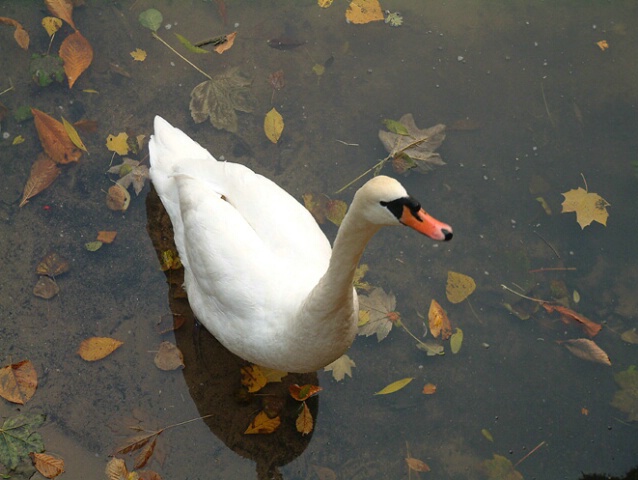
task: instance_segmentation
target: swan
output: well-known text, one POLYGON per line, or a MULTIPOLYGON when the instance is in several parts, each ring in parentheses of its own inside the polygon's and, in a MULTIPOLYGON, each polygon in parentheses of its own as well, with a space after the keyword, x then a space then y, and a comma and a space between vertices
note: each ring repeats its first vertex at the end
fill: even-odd
POLYGON ((190 305, 198 320, 229 350, 245 360, 261 366, 287 372, 304 373, 318 370, 338 359, 351 345, 357 332, 358 314, 357 294, 353 287, 353 276, 366 244, 382 226, 405 225, 440 242, 452 239, 452 228, 428 215, 398 181, 386 176, 376 176, 358 189, 338 231, 333 248, 310 213, 296 199, 270 180, 237 163, 217 161, 204 147, 157 115, 149 145, 151 180, 172 222, 176 247, 185 271, 184 283, 190 305))

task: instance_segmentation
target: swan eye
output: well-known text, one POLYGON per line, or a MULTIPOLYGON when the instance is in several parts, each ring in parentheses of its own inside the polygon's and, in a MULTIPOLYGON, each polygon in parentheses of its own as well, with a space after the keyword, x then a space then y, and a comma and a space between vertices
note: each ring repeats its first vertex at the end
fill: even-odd
POLYGON ((400 221, 404 211, 404 207, 408 208, 415 218, 419 218, 417 214, 421 210, 421 206, 419 202, 412 197, 404 197, 388 202, 384 201, 380 201, 380 204, 385 207, 400 221))

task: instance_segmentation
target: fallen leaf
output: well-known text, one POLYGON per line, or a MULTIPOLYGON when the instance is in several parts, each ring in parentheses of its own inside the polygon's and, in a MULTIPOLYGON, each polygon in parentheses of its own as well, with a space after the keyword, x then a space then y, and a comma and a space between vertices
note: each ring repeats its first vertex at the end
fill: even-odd
POLYGON ((178 270, 183 267, 183 266, 177 252, 170 250, 166 250, 161 252, 161 257, 160 268, 162 271, 173 270, 178 270))
POLYGON ((195 45, 185 37, 181 35, 176 33, 175 35, 182 45, 183 45, 190 51, 194 53, 202 54, 209 53, 209 51, 197 45, 195 45))
POLYGON ((36 296, 47 300, 52 298, 59 293, 59 288, 56 282, 52 279, 46 276, 41 276, 36 283, 33 290, 33 294, 36 296))
POLYGON ((116 173, 121 177, 115 182, 127 190, 131 184, 132 185, 137 196, 141 192, 145 185, 146 180, 149 178, 149 168, 145 165, 140 165, 140 161, 133 160, 129 158, 124 158, 123 163, 112 167, 108 171, 108 173, 116 173))
POLYGON ((561 194, 566 198, 562 204, 562 213, 575 212, 577 221, 581 227, 583 229, 594 221, 596 221, 606 226, 606 222, 609 214, 605 208, 611 205, 598 194, 589 192, 581 187, 577 188, 561 194))
POLYGON ((332 371, 333 378, 337 381, 342 381, 345 377, 347 375, 352 378, 352 368, 357 366, 355 363, 348 355, 344 354, 336 360, 330 364, 324 367, 324 371, 332 371))
POLYGON ((249 393, 254 393, 262 389, 268 382, 266 377, 261 370, 261 366, 253 365, 241 367, 241 384, 246 387, 249 393))
POLYGON ((163 21, 163 16, 159 10, 151 8, 139 13, 138 20, 142 26, 149 29, 155 33, 160 27, 163 21))
POLYGON ((52 36, 61 28, 62 24, 62 20, 59 18, 51 16, 47 16, 42 19, 41 23, 43 27, 46 31, 50 38, 52 36))
POLYGON ((31 452, 30 455, 34 465, 40 474, 47 478, 52 479, 58 476, 65 471, 64 468, 64 461, 61 459, 48 454, 31 452))
POLYGON ((477 120, 466 117, 467 118, 462 118, 455 121, 450 125, 448 126, 448 130, 463 131, 475 131, 481 127, 481 123, 477 120))
POLYGON ((589 415, 589 411, 586 407, 582 407, 581 410, 581 414, 585 416, 588 416, 589 415))
POLYGON ((472 277, 459 273, 448 270, 448 274, 446 288, 446 294, 447 298, 450 302, 455 304, 463 301, 473 293, 476 287, 476 283, 472 277))
POLYGON ((108 244, 112 243, 115 239, 117 235, 117 231, 98 231, 97 240, 103 243, 108 244))
POLYGON ((611 362, 608 356, 596 343, 591 340, 582 338, 580 339, 572 339, 558 342, 566 347, 572 354, 581 359, 603 364, 606 365, 611 366, 611 362))
POLYGON ((481 433, 488 441, 493 442, 494 440, 492 434, 487 429, 483 428, 481 431, 481 433))
POLYGON ((120 132, 117 136, 111 134, 107 137, 106 144, 107 149, 116 153, 120 155, 126 155, 129 151, 128 139, 128 135, 124 132, 120 132))
POLYGON ((304 401, 313 396, 318 394, 323 388, 315 385, 308 384, 301 386, 295 384, 291 384, 289 388, 290 395, 297 401, 304 401))
POLYGON ((27 360, 26 360, 0 368, 0 396, 13 403, 22 405, 29 401, 35 393, 38 384, 36 371, 31 361, 27 360))
POLYGON ((82 150, 88 154, 88 150, 87 149, 74 126, 70 123, 63 117, 62 119, 63 126, 73 144, 77 147, 82 150))
POLYGON ((51 252, 44 257, 36 267, 36 273, 39 275, 45 275, 54 278, 68 271, 70 267, 68 261, 63 257, 55 252, 51 252))
POLYGON ((159 370, 170 371, 185 367, 183 354, 177 346, 172 343, 164 340, 160 345, 157 353, 154 358, 154 363, 159 370))
POLYGON ((42 111, 31 108, 34 119, 34 124, 38 133, 39 138, 44 150, 53 161, 60 164, 65 164, 78 161, 82 155, 82 151, 75 146, 69 137, 62 123, 56 120, 42 111))
POLYGON ((493 454, 493 459, 483 461, 481 465, 482 468, 485 472, 489 480, 524 480, 524 477, 517 471, 515 469, 511 461, 501 455, 493 454))
POLYGON ((147 57, 147 53, 146 51, 139 48, 134 49, 136 50, 130 52, 131 57, 136 61, 143 62, 147 57))
POLYGON ((268 80, 270 84, 274 90, 281 90, 285 86, 284 73, 283 69, 278 71, 274 72, 269 75, 268 80))
POLYGON ((284 128, 284 123, 283 118, 279 112, 273 107, 266 115, 264 121, 264 131, 267 137, 271 142, 276 144, 278 141, 284 128))
POLYGON ((335 200, 331 199, 324 194, 318 194, 307 193, 302 195, 305 207, 313 216, 318 224, 323 224, 327 219, 336 225, 339 226, 344 217, 347 210, 347 204, 340 200, 335 200))
POLYGON ((628 369, 614 374, 614 379, 620 388, 620 390, 616 391, 612 400, 611 405, 616 408, 628 414, 627 421, 638 421, 638 370, 635 365, 630 365, 628 369))
POLYGON ((30 39, 27 31, 23 27, 20 23, 13 19, 6 17, 0 17, 0 24, 3 24, 15 27, 14 38, 19 46, 23 49, 28 50, 30 39))
POLYGON ((452 334, 450 322, 446 313, 441 306, 436 300, 432 299, 428 314, 428 320, 430 332, 434 338, 438 338, 439 334, 443 340, 447 340, 452 334))
POLYGON ((344 201, 338 200, 329 199, 327 202, 326 217, 329 221, 339 227, 344 218, 347 211, 348 205, 344 201))
POLYGON ((321 8, 327 8, 331 6, 333 2, 333 0, 317 0, 318 4, 321 8))
POLYGON ((363 280, 363 278, 369 269, 369 266, 366 264, 359 264, 355 271, 353 279, 353 284, 356 289, 361 290, 368 291, 372 289, 372 285, 367 282, 363 280))
POLYGON ((38 453, 44 451, 43 441, 41 435, 35 430, 43 424, 46 418, 45 414, 20 414, 6 419, 0 429, 0 463, 8 470, 13 470, 19 465, 21 461, 28 458, 29 453, 34 452, 38 453))
POLYGON ((107 192, 106 203, 108 208, 114 211, 120 211, 124 212, 128 209, 130 202, 130 195, 126 189, 117 183, 112 185, 107 192))
POLYGON ((602 50, 600 51, 604 51, 609 48, 609 44, 608 43, 606 40, 603 40, 596 42, 596 45, 602 50))
POLYGON ((638 344, 638 334, 635 327, 626 331, 621 334, 621 339, 626 342, 629 343, 634 344, 638 344))
POLYGON ((105 471, 108 480, 135 480, 135 478, 131 477, 125 463, 122 459, 116 457, 112 457, 107 464, 105 471))
POLYGON ((93 51, 92 47, 86 38, 78 31, 77 31, 65 38, 60 46, 59 53, 60 58, 64 61, 64 69, 68 79, 69 87, 71 89, 78 78, 90 65, 93 59, 93 51))
POLYGON ((265 412, 261 411, 256 416, 250 424, 244 433, 245 434, 268 434, 272 433, 278 429, 281 423, 281 420, 279 416, 273 418, 269 418, 265 412))
POLYGON ((453 354, 457 354, 460 350, 463 340, 463 332, 460 328, 456 328, 455 333, 451 335, 450 339, 450 343, 451 351, 453 354))
POLYGON ((405 458, 406 464, 407 464, 409 469, 416 472, 426 472, 430 471, 430 468, 427 464, 420 460, 412 457, 407 457, 405 458))
POLYGON ((302 433, 302 435, 306 435, 312 432, 314 424, 313 418, 309 408, 305 402, 302 403, 302 408, 297 418, 296 423, 296 428, 298 432, 302 433))
POLYGON ((155 435, 152 441, 149 442, 141 448, 135 458, 134 467, 135 469, 139 469, 144 467, 148 462, 151 458, 155 450, 157 443, 158 439, 158 435, 155 435))
POLYGON ((77 351, 81 358, 87 361, 96 361, 104 358, 113 352, 123 344, 121 341, 107 337, 92 337, 82 341, 77 351))
POLYGON ((85 249, 90 252, 94 252, 98 250, 103 246, 103 242, 97 240, 95 241, 85 243, 85 249))
POLYGON ((387 118, 383 120, 384 127, 385 126, 389 132, 400 135, 409 135, 407 127, 400 122, 395 120, 387 118))
POLYGON ((57 165, 47 154, 40 153, 31 168, 30 174, 23 191, 23 195, 19 207, 26 205, 30 199, 43 191, 52 184, 61 172, 57 165))
POLYGON ((553 304, 546 302, 539 302, 547 312, 557 311, 564 318, 573 320, 581 324, 588 336, 593 337, 597 335, 603 327, 599 324, 568 308, 561 305, 553 304))
POLYGON ((393 382, 374 394, 375 395, 383 395, 390 394, 396 392, 400 390, 410 383, 413 379, 413 377, 408 377, 403 379, 393 382))
POLYGON ((426 395, 430 395, 434 394, 437 390, 437 386, 431 383, 427 383, 429 384, 425 384, 423 388, 422 393, 426 395))
POLYGON ((262 373, 266 379, 268 383, 281 382, 284 377, 289 373, 281 371, 261 366, 263 367, 259 367, 262 373))
POLYGON ((225 35, 223 41, 218 44, 214 47, 214 51, 219 54, 221 54, 229 49, 233 46, 236 35, 237 37, 237 32, 232 32, 231 34, 225 35))
POLYGON ((317 477, 317 480, 337 480, 337 475, 332 469, 325 467, 313 465, 313 469, 317 477))
POLYGON ((353 0, 349 5, 346 11, 346 18, 347 22, 357 24, 363 24, 375 21, 385 20, 380 4, 378 0, 353 0))
POLYGON ((69 0, 45 0, 45 3, 50 13, 66 22, 75 30, 77 30, 72 18, 73 6, 72 2, 69 0))
POLYGON ((369 316, 369 320, 363 324, 359 323, 358 335, 372 336, 375 333, 379 342, 386 338, 391 330, 393 325, 400 322, 400 315, 395 311, 396 305, 396 298, 392 293, 388 294, 381 288, 375 288, 367 295, 359 295, 360 315, 362 311, 368 312, 369 316))

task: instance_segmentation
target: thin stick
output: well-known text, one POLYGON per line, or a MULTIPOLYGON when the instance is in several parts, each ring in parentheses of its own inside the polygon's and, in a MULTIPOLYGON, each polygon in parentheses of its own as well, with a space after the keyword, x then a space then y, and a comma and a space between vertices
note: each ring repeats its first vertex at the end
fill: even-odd
POLYGON ((552 251, 553 251, 557 258, 561 259, 560 255, 556 249, 542 236, 537 232, 535 231, 532 232, 539 237, 547 246, 549 246, 552 251))
POLYGON ((1 92, 0 91, 0 96, 3 95, 8 92, 14 90, 14 87, 10 79, 9 78, 10 87, 1 92))
POLYGON ((543 441, 540 443, 526 455, 517 462, 514 466, 515 469, 520 463, 521 463, 534 453, 546 443, 547 442, 543 441))
POLYGON ((388 156, 358 176, 350 182, 335 192, 333 193, 337 194, 340 193, 352 185, 372 171, 381 166, 391 158, 391 156, 388 156))
POLYGON ((581 171, 581 176, 585 185, 585 189, 588 193, 588 186, 585 178, 583 173, 581 171))
POLYGON ((550 122, 553 127, 555 127, 555 124, 549 110, 545 95, 543 82, 541 80, 541 90, 545 108, 550 122))
POLYGON ((542 267, 537 269, 529 270, 528 273, 535 273, 551 271, 574 271, 578 269, 575 267, 542 267))
POLYGON ((501 284, 501 287, 506 290, 522 298, 523 298, 539 303, 548 303, 550 302, 544 300, 531 297, 525 295, 515 291, 503 284, 501 284))
POLYGON ((156 32, 152 32, 153 37, 160 41, 162 43, 174 53, 184 61, 200 73, 206 77, 210 80, 212 80, 212 77, 206 73, 186 58, 178 52, 160 37, 156 32))

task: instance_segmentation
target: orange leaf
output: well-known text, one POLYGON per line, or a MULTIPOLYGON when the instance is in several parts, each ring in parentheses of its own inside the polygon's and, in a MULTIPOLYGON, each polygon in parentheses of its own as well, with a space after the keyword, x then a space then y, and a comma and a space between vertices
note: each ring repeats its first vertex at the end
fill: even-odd
POLYGON ((118 480, 129 479, 129 472, 124 461, 119 458, 113 457, 107 464, 105 471, 108 480, 118 480))
POLYGON ((410 470, 412 470, 416 472, 426 472, 430 471, 430 467, 422 461, 418 459, 411 457, 406 457, 405 459, 408 466, 410 470))
POLYGON ((60 170, 55 163, 47 154, 40 153, 31 168, 30 175, 24 187, 22 199, 18 207, 22 207, 28 203, 29 199, 35 196, 50 186, 55 180, 60 173, 60 170))
POLYGON ((73 5, 70 0, 45 0, 45 3, 50 13, 55 16, 58 17, 68 23, 73 29, 77 31, 77 29, 72 19, 73 5))
POLYGON ((112 243, 115 239, 117 235, 117 231, 98 231, 97 240, 97 241, 101 241, 103 243, 108 244, 112 243))
POLYGON ((432 299, 428 315, 428 319, 429 327, 433 337, 438 338, 440 334, 443 340, 447 339, 452 335, 451 325, 446 313, 441 306, 436 300, 432 299))
POLYGON ((601 325, 566 307, 545 302, 541 302, 541 305, 550 313, 556 310, 564 318, 570 319, 580 323, 588 336, 593 337, 597 335, 603 327, 601 325))
POLYGON ((65 38, 60 47, 59 54, 60 58, 64 61, 64 69, 68 79, 69 84, 69 88, 72 88, 77 79, 91 64, 93 57, 93 50, 87 39, 78 31, 65 38))
POLYGON ((427 383, 429 384, 424 385, 422 393, 426 395, 430 395, 435 393, 437 390, 437 386, 431 383, 427 383))
POLYGON ((15 27, 14 38, 20 47, 27 51, 29 44, 29 36, 27 32, 20 23, 13 19, 6 17, 0 17, 0 24, 3 24, 15 27))
POLYGON ((312 432, 314 423, 312 415, 309 408, 305 402, 302 403, 303 407, 298 416, 296 422, 296 428, 298 432, 302 433, 302 435, 306 435, 312 432))
POLYGON ((244 433, 247 434, 269 434, 274 432, 280 426, 281 422, 279 415, 273 418, 269 418, 265 412, 262 411, 258 413, 244 433))
POLYGON ((226 34, 225 40, 214 48, 214 51, 220 54, 229 49, 233 46, 235 37, 236 37, 237 33, 238 32, 233 32, 227 35, 226 34))
POLYGON ((31 452, 30 456, 36 469, 46 478, 52 479, 64 472, 64 462, 62 459, 54 457, 48 454, 31 452))
POLYGON ((62 123, 43 112, 32 108, 31 111, 34 117, 34 123, 43 148, 49 157, 56 163, 63 164, 78 161, 83 152, 75 146, 69 137, 62 123))
POLYGON ((77 352, 81 357, 83 359, 87 361, 94 361, 102 359, 109 355, 123 344, 123 342, 112 338, 104 337, 93 337, 83 340, 77 352))
POLYGON ((348 7, 346 11, 346 18, 348 22, 356 24, 363 24, 375 21, 385 20, 380 4, 378 0, 353 0, 348 7))
POLYGON ((0 369, 0 396, 11 402, 19 404, 24 404, 31 399, 35 392, 37 387, 37 374, 33 365, 29 360, 24 360, 15 364, 6 366, 0 369))
POLYGON ((304 401, 313 396, 319 393, 323 388, 318 386, 308 384, 301 386, 295 384, 291 384, 289 388, 290 393, 293 398, 298 401, 304 401))

